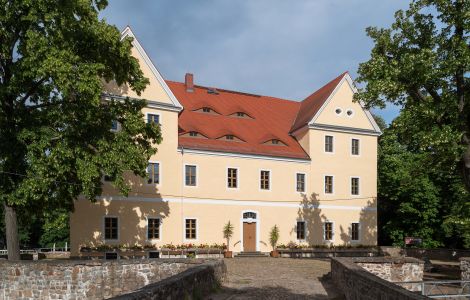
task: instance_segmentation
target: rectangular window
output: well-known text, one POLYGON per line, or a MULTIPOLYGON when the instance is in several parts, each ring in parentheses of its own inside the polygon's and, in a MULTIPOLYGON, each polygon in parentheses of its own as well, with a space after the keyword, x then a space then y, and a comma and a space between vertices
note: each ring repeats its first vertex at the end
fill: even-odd
POLYGON ((324 181, 325 189, 325 194, 332 194, 333 192, 333 176, 325 176, 325 183, 324 181))
POLYGON ((185 233, 186 239, 196 239, 196 233, 197 235, 196 228, 196 219, 186 219, 185 222, 185 233))
POLYGON ((359 195, 359 178, 355 177, 354 177, 352 178, 351 179, 351 194, 354 195, 359 195))
POLYGON ((119 125, 117 120, 113 120, 111 126, 111 130, 114 131, 118 131, 119 125))
POLYGON ((333 223, 331 222, 325 222, 324 225, 324 239, 329 241, 333 240, 333 223))
POLYGON ((333 152, 333 136, 325 136, 325 152, 333 152))
POLYGON ((296 176, 296 191, 299 192, 305 192, 305 174, 301 173, 297 173, 296 176))
POLYGON ((118 238, 118 218, 116 217, 105 217, 104 220, 104 235, 106 240, 117 240, 118 238))
POLYGON ((360 240, 359 239, 359 223, 352 223, 351 226, 351 240, 356 241, 360 240))
POLYGON ((148 180, 148 184, 153 184, 151 183, 158 184, 160 183, 160 172, 159 163, 149 163, 147 168, 148 180))
POLYGON ((159 115, 155 114, 147 114, 147 123, 153 123, 160 124, 159 119, 159 115))
POLYGON ((227 186, 230 188, 237 188, 238 186, 237 169, 235 168, 228 168, 227 179, 227 186))
POLYGON ((186 165, 185 168, 185 185, 188 186, 196 186, 196 166, 194 165, 186 165))
POLYGON ((359 140, 357 139, 352 139, 351 150, 351 154, 354 155, 359 155, 359 140))
POLYGON ((298 221, 297 224, 296 230, 297 236, 297 240, 304 240, 306 236, 306 225, 304 221, 298 221))
POLYGON ((269 190, 270 188, 270 171, 268 171, 262 170, 260 173, 260 189, 265 190, 269 190))
POLYGON ((160 219, 158 218, 148 218, 147 233, 147 239, 159 239, 160 237, 160 219))

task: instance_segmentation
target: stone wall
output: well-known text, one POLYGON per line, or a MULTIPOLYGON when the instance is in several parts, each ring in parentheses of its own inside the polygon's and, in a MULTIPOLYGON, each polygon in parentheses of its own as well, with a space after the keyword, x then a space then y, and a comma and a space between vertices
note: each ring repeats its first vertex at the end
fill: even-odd
MULTIPOLYGON (((344 257, 340 258, 331 258, 331 272, 333 281, 336 286, 341 289, 346 299, 350 300, 363 299, 401 299, 405 300, 424 299, 428 298, 408 290, 389 281, 422 281, 424 263, 414 258, 393 258, 379 257, 347 258, 344 257)), ((414 286, 409 286, 410 289, 414 289, 414 286)))
POLYGON ((112 300, 134 300, 173 299, 177 300, 182 299, 202 299, 204 295, 208 294, 220 287, 220 283, 225 276, 226 270, 225 264, 220 261, 194 267, 176 275, 155 283, 146 286, 136 291, 123 295, 112 298, 112 300))
POLYGON ((205 266, 211 268, 218 264, 223 264, 222 260, 182 259, 145 259, 139 260, 95 261, 26 261, 16 262, 0 261, 0 295, 8 299, 103 299, 131 292, 145 286, 173 276, 194 267, 205 266))
POLYGON ((461 258, 460 259, 460 264, 461 276, 461 280, 470 280, 470 257, 463 257, 461 258))

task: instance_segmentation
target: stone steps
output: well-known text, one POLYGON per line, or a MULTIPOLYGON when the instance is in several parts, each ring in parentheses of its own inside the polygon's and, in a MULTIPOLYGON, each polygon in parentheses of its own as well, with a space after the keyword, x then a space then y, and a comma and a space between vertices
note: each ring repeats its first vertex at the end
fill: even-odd
POLYGON ((267 253, 265 253, 257 251, 255 252, 241 252, 236 254, 235 257, 240 258, 257 257, 269 257, 269 254, 267 253))

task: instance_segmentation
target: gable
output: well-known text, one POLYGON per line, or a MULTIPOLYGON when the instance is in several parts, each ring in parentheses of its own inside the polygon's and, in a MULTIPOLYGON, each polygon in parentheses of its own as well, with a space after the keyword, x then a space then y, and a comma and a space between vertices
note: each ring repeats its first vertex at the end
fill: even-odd
POLYGON ((343 80, 337 87, 335 91, 331 96, 331 97, 319 111, 316 116, 312 120, 312 124, 321 124, 368 130, 376 130, 369 119, 364 108, 358 102, 354 102, 353 99, 354 92, 347 80, 343 80))
POLYGON ((160 73, 150 59, 129 27, 127 27, 122 33, 122 38, 128 37, 128 36, 133 38, 131 54, 134 57, 138 60, 140 67, 145 77, 149 79, 149 83, 140 96, 126 85, 119 86, 114 82, 104 83, 104 88, 105 92, 114 95, 122 96, 126 97, 146 99, 146 100, 169 105, 182 110, 182 107, 164 80, 160 73))

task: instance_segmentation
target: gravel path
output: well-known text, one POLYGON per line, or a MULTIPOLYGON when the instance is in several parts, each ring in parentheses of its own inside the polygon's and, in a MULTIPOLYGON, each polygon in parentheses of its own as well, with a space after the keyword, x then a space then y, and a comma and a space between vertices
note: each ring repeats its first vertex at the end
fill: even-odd
POLYGON ((330 282, 329 276, 327 275, 330 271, 330 262, 327 260, 307 259, 269 258, 235 258, 231 259, 225 259, 227 270, 227 277, 220 291, 209 296, 206 300, 261 299, 339 299, 334 287, 330 282))

